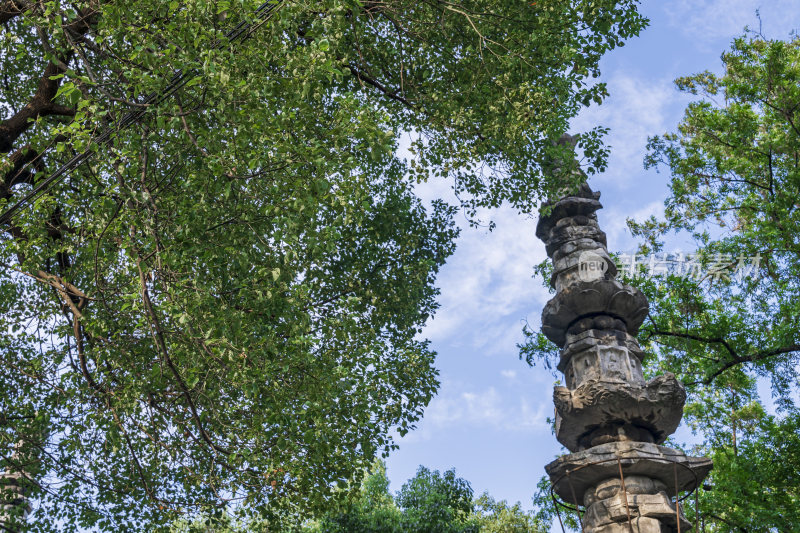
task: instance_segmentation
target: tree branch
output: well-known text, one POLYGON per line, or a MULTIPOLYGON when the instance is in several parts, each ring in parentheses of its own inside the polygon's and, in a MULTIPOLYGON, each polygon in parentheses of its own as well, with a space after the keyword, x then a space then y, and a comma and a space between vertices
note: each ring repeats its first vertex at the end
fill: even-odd
POLYGON ((11 151, 14 142, 26 131, 30 128, 31 122, 42 116, 55 114, 64 115, 66 108, 54 105, 52 101, 56 94, 60 81, 50 78, 64 72, 61 67, 53 63, 48 63, 39 81, 37 90, 29 102, 21 109, 11 117, 0 122, 0 153, 7 153, 11 151))
MULTIPOLYGON (((65 72, 75 50, 70 49, 54 62, 49 62, 39 80, 37 89, 30 101, 21 109, 9 118, 0 122, 0 153, 7 153, 12 150, 14 142, 26 131, 30 128, 32 122, 41 116, 55 115, 70 116, 74 114, 74 110, 67 107, 56 104, 52 101, 56 94, 60 83, 60 79, 50 79, 65 72)), ((97 15, 97 11, 91 7, 79 11, 76 19, 63 27, 68 36, 78 37, 88 32, 97 15)), ((23 2, 19 0, 11 0, 4 3, 0 9, 13 13, 14 9, 19 10, 23 2)))
POLYGON ((170 371, 180 387, 182 394, 186 400, 190 411, 202 438, 213 450, 229 455, 232 451, 215 443, 205 429, 190 393, 189 388, 169 355, 158 318, 152 305, 147 287, 147 281, 141 266, 141 262, 137 261, 141 286, 143 304, 149 317, 153 336, 160 351, 170 371))
POLYGON ((719 344, 723 346, 730 355, 731 359, 725 362, 717 369, 712 373, 701 380, 688 383, 686 385, 709 385, 718 377, 729 369, 739 365, 761 361, 779 355, 795 352, 800 352, 800 344, 794 344, 770 350, 765 350, 745 355, 741 355, 735 351, 728 341, 722 338, 718 337, 713 338, 701 336, 686 332, 677 332, 652 329, 651 336, 663 336, 686 339, 709 344, 719 344))
POLYGON ((696 382, 690 383, 690 385, 701 384, 708 385, 712 383, 716 378, 727 370, 737 365, 756 362, 779 355, 800 351, 800 345, 795 344, 771 350, 763 351, 746 356, 741 357, 735 360, 728 361, 712 374, 700 382, 696 382))
POLYGON ((4 175, 0 184, 0 198, 7 199, 12 195, 11 190, 15 185, 23 183, 32 183, 33 179, 33 172, 26 166, 38 159, 39 153, 28 145, 26 145, 15 151, 9 158, 12 166, 4 175))
POLYGON ((4 0, 0 5, 0 24, 4 24, 22 13, 28 9, 28 2, 21 0, 4 0))
POLYGON ((376 88, 389 98, 402 103, 410 108, 416 108, 413 103, 402 96, 398 95, 398 91, 392 91, 376 80, 368 76, 351 63, 348 63, 347 66, 353 73, 360 82, 363 82, 376 88))

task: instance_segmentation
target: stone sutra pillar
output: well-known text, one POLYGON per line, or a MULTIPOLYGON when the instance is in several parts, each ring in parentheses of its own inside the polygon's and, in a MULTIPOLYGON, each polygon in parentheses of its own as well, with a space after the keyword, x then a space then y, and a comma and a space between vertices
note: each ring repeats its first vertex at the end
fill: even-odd
MULTIPOLYGON (((556 437, 571 453, 545 466, 556 494, 567 503, 585 507, 582 522, 584 533, 657 533, 688 532, 691 525, 673 503, 676 492, 694 490, 713 467, 710 459, 689 457, 677 450, 659 445, 679 426, 686 395, 683 387, 673 374, 663 374, 645 383, 642 371, 643 352, 634 338, 648 311, 648 301, 639 290, 616 280, 616 266, 607 253, 605 233, 600 230, 595 213, 600 208, 599 195, 583 182, 578 192, 552 203, 550 214, 539 218, 536 234, 544 243, 555 268, 550 281, 557 294, 545 306, 542 316, 542 330, 547 338, 562 347, 558 369, 564 374, 566 387, 555 387, 556 437)), ((572 138, 566 137, 561 141, 575 144, 572 138)))

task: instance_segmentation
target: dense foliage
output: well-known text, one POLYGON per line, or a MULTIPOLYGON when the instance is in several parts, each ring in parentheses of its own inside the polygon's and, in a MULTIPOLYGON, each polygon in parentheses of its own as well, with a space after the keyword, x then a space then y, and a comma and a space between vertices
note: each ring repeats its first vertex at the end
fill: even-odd
MULTIPOLYGON (((5 210, 74 154, 90 149, 92 157, 3 224, 0 249, 0 355, 0 440, 6 481, 19 477, 32 505, 29 527, 43 532, 87 527, 155 530, 183 516, 228 510, 268 516, 300 516, 324 506, 379 453, 393 449, 391 430, 410 430, 437 388, 432 350, 415 336, 436 307, 435 274, 454 246, 453 208, 437 203, 426 210, 413 194, 413 181, 448 176, 468 214, 505 202, 526 210, 560 183, 538 170, 577 109, 606 95, 604 85, 591 82, 601 56, 644 27, 635 0, 300 1, 279 3, 267 23, 250 28, 248 38, 229 44, 225 31, 254 20, 254 0, 124 1, 1 0, 0 5, 0 209, 5 210), (93 137, 143 105, 145 115, 101 146, 93 137), (163 90, 177 70, 189 80, 169 98, 145 104, 144 95, 163 90), (413 131, 412 164, 395 157, 400 138, 413 131)), ((602 167, 605 154, 597 130, 581 137, 589 171, 602 167)))
MULTIPOLYGON (((641 288, 650 300, 650 313, 638 337, 651 355, 645 364, 649 373, 674 372, 690 392, 684 416, 702 443, 692 452, 709 455, 715 463, 705 491, 700 491, 700 514, 704 532, 789 531, 797 529, 800 498, 800 412, 797 405, 800 353, 800 213, 800 39, 772 40, 750 33, 733 41, 732 49, 722 55, 723 73, 705 72, 677 80, 679 89, 704 98, 689 105, 677 132, 650 139, 646 166, 666 167, 672 175, 664 219, 630 223, 635 235, 643 237, 642 253, 653 253, 668 266, 663 243, 669 231, 687 231, 698 243, 697 267, 689 271, 678 262, 653 277, 646 269, 627 281, 641 288), (758 393, 758 380, 771 387, 772 415, 764 406, 758 393)), ((531 335, 522 353, 530 362, 553 353, 544 338, 531 335)))
POLYGON ((458 477, 452 469, 442 473, 421 466, 414 477, 406 482, 394 499, 388 491, 388 481, 382 464, 378 464, 363 482, 359 496, 345 508, 322 518, 307 529, 310 533, 504 533, 512 531, 522 533, 539 533, 546 530, 530 513, 521 510, 519 503, 510 506, 504 501, 497 502, 486 492, 473 501, 473 491, 468 481, 458 477))
POLYGON ((473 500, 473 491, 468 481, 456 476, 454 468, 443 473, 420 466, 415 476, 406 482, 395 496, 390 493, 385 464, 377 460, 355 491, 349 491, 349 497, 336 508, 330 508, 320 516, 301 525, 271 520, 234 521, 225 516, 217 518, 209 516, 189 522, 184 520, 174 523, 171 533, 219 533, 287 531, 302 533, 437 533, 542 533, 547 529, 529 512, 523 511, 519 503, 509 506, 506 501, 497 501, 486 492, 473 500))
POLYGON ((796 401, 800 383, 800 329, 796 326, 800 311, 800 205, 797 201, 800 181, 800 39, 768 40, 751 33, 735 40, 731 49, 722 56, 724 71, 720 76, 707 72, 677 80, 678 88, 705 98, 689 106, 677 133, 651 139, 647 165, 666 165, 673 175, 663 222, 651 220, 633 228, 657 250, 660 234, 667 230, 692 231, 704 256, 705 277, 667 280, 664 285, 652 288, 653 312, 643 337, 655 347, 659 367, 678 373, 693 394, 685 412, 690 425, 704 438, 704 448, 716 462, 710 481, 712 490, 701 495, 701 511, 709 531, 742 531, 793 530, 800 522, 797 507, 800 502, 800 440, 796 429, 800 415, 796 401), (755 379, 759 377, 770 383, 777 414, 769 416, 761 406, 755 379))

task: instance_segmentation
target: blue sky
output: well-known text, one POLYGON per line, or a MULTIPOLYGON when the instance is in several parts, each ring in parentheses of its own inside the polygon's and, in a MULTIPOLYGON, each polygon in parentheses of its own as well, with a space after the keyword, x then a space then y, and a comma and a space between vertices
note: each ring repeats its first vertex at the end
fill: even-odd
MULTIPOLYGON (((487 489, 495 498, 521 502, 527 509, 545 465, 562 452, 545 419, 553 413, 551 394, 556 377, 542 367, 529 368, 518 356, 516 344, 522 340, 522 326, 526 319, 538 329, 540 312, 550 296, 539 280, 532 277, 534 265, 546 258, 543 245, 534 236, 536 218, 502 208, 491 215, 497 226, 493 233, 464 226, 457 250, 439 275, 441 309, 423 332, 437 352, 442 385, 417 429, 399 440, 400 448, 386 461, 392 490, 397 490, 422 465, 443 471, 455 467, 459 475, 470 481, 477 495, 487 489)), ((674 130, 690 97, 675 90, 673 79, 704 70, 721 71, 720 55, 746 26, 759 29, 756 10, 760 9, 763 33, 770 38, 787 38, 792 30, 800 27, 800 0, 643 0, 642 11, 652 22, 640 37, 608 55, 602 62, 602 80, 607 83, 611 95, 603 105, 587 110, 573 121, 572 133, 603 125, 611 128, 607 141, 612 148, 608 171, 590 179, 590 186, 601 191, 604 208, 598 215, 612 251, 632 251, 636 244, 626 229, 625 218, 641 219, 662 213, 669 175, 642 168, 647 137, 674 130)), ((448 196, 447 185, 426 183, 420 190, 422 197, 448 196)), ((678 438, 689 438, 688 431, 679 428, 678 438)))

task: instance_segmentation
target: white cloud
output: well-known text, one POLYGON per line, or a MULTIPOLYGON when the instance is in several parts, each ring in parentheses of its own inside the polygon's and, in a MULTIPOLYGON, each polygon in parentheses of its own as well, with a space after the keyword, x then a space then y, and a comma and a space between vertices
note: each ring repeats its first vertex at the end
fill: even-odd
POLYGON ((425 413, 422 430, 432 431, 456 427, 490 428, 494 430, 534 432, 550 430, 546 419, 552 407, 547 401, 538 401, 535 406, 531 403, 530 394, 514 394, 500 393, 493 385, 477 391, 467 391, 451 386, 444 389, 431 403, 425 413))
POLYGON ((641 208, 631 211, 613 207, 607 212, 601 214, 601 225, 606 233, 610 251, 615 252, 628 251, 629 253, 640 239, 634 239, 628 230, 627 223, 628 218, 641 222, 653 216, 659 219, 663 219, 664 211, 664 203, 660 200, 645 203, 641 208))
POLYGON ((767 2, 760 0, 674 0, 663 5, 671 27, 697 42, 709 43, 719 39, 730 39, 742 33, 745 26, 757 31, 759 27, 756 11, 760 11, 763 33, 769 38, 787 38, 790 31, 798 27, 797 13, 800 8, 800 0, 771 0, 767 2))
POLYGON ((648 137, 662 133, 675 126, 669 122, 674 119, 675 106, 684 104, 687 99, 674 88, 671 77, 648 79, 623 72, 611 74, 606 82, 610 95, 603 105, 585 109, 572 123, 572 131, 585 131, 599 125, 607 126, 610 130, 605 142, 612 148, 608 168, 604 174, 592 177, 591 181, 600 185, 612 183, 624 188, 635 186, 637 180, 641 178, 643 160, 648 137))
POLYGON ((512 379, 516 378, 517 374, 518 373, 514 370, 509 369, 505 370, 502 370, 500 373, 502 376, 508 379, 512 379))
MULTIPOLYGON (((461 346, 479 350, 486 355, 502 354, 516 356, 516 343, 521 340, 522 321, 530 308, 541 308, 550 296, 539 280, 532 278, 534 266, 546 258, 543 244, 535 236, 535 220, 506 207, 494 211, 491 218, 498 224, 492 232, 479 228, 471 228, 461 221, 462 231, 456 252, 442 269, 437 284, 441 290, 440 300, 441 308, 423 331, 423 336, 431 339, 439 346, 461 346)), ((419 186, 420 194, 430 197, 438 185, 419 186)))
MULTIPOLYGON (((507 206, 492 211, 491 218, 497 225, 494 231, 471 228, 460 215, 458 221, 462 229, 456 252, 441 270, 438 282, 441 308, 425 328, 422 335, 432 340, 438 348, 457 347, 491 356, 517 354, 516 344, 522 340, 522 321, 529 317, 534 322, 550 295, 539 279, 533 279, 533 267, 546 258, 543 244, 535 236, 536 216, 525 217, 507 206)), ((680 104, 685 99, 673 88, 671 78, 643 79, 625 72, 609 77, 608 83, 611 96, 604 105, 587 110, 574 121, 572 131, 587 130, 601 123, 611 128, 607 141, 612 148, 608 172, 590 179, 594 188, 620 194, 612 189, 640 189, 642 161, 648 136, 669 130, 668 119, 672 106, 680 104)), ((625 217, 658 212, 661 207, 655 202, 646 204, 646 213, 628 213, 602 218, 612 221, 612 226, 603 228, 609 233, 609 242, 613 247, 629 240, 626 233, 625 217)), ((416 193, 426 201, 439 197, 455 203, 449 181, 438 180, 416 186, 416 193)))
MULTIPOLYGON (((458 221, 462 229, 456 252, 442 269, 437 284, 441 290, 439 310, 423 331, 422 336, 431 339, 439 351, 454 348, 487 356, 517 357, 516 344, 522 341, 522 321, 528 318, 535 323, 542 308, 551 295, 538 279, 533 278, 533 267, 546 258, 543 244, 535 236, 536 216, 526 217, 507 207, 492 211, 491 218, 496 224, 494 231, 470 228, 461 215, 458 221)), ((575 121, 573 132, 603 124, 612 128, 607 142, 613 147, 608 172, 591 180, 594 188, 620 194, 615 189, 640 188, 641 166, 648 135, 666 131, 670 105, 679 103, 680 95, 673 89, 670 78, 646 80, 625 73, 611 77, 608 82, 611 97, 605 105, 588 110, 575 121)), ((600 214, 612 248, 617 249, 631 240, 626 231, 625 218, 631 216, 639 220, 662 211, 660 200, 647 203, 635 212, 620 211, 600 214)), ((454 202, 448 182, 440 180, 418 185, 415 190, 426 202, 438 197, 454 202)))

